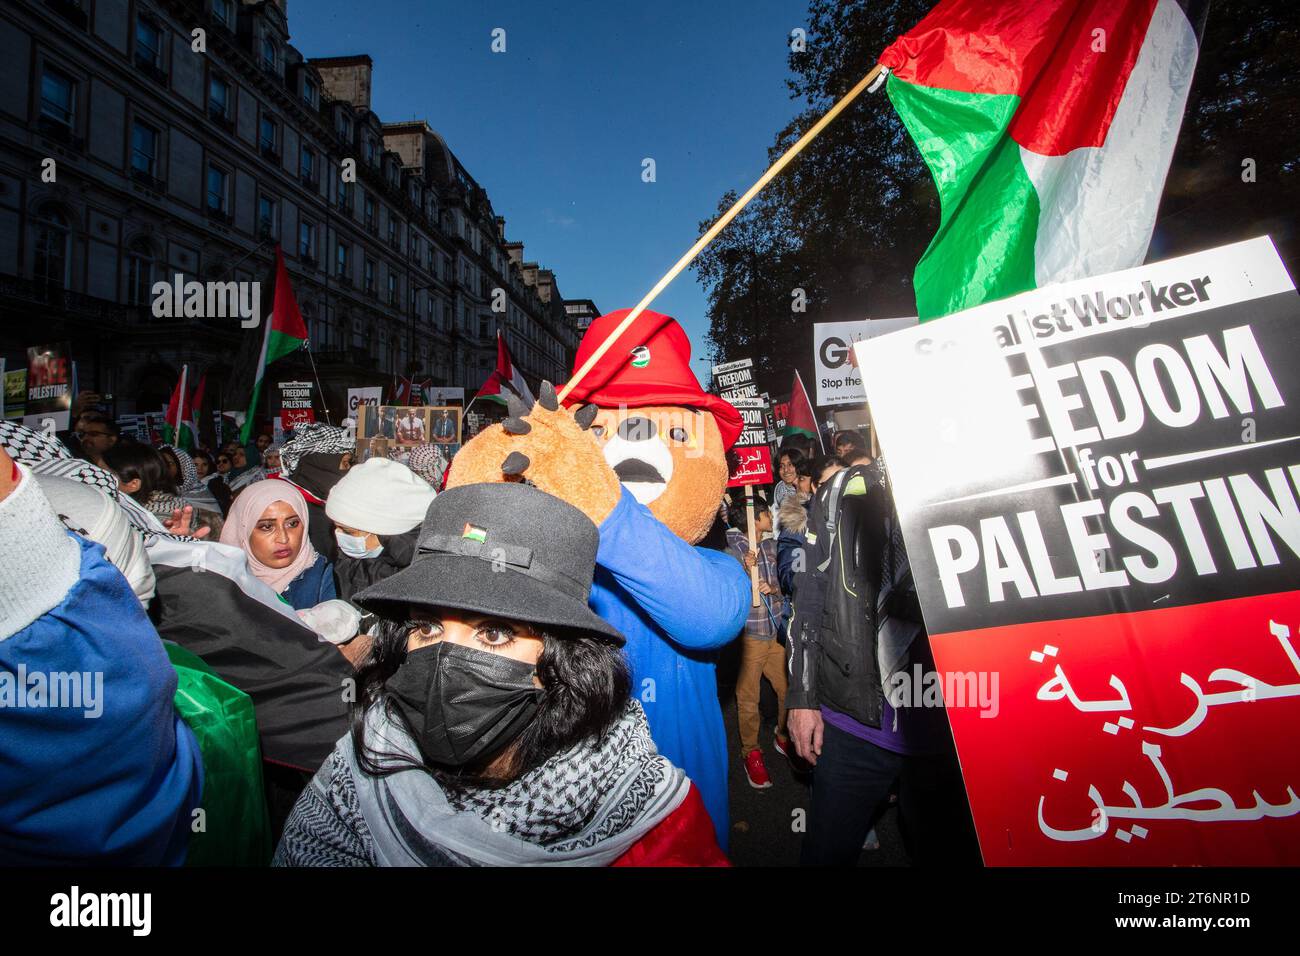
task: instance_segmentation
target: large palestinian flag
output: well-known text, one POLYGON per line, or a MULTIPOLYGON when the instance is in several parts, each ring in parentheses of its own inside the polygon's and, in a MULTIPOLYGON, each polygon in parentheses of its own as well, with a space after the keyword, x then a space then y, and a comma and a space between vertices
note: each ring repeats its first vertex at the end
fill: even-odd
POLYGON ((935 179, 941 204, 940 228, 917 266, 914 282, 921 321, 1053 283, 1130 268, 1144 261, 1193 74, 1205 4, 1196 0, 944 0, 916 27, 885 50, 879 61, 890 69, 887 92, 935 179))
POLYGON ((279 244, 276 248, 276 271, 272 312, 266 324, 255 372, 252 392, 245 419, 241 427, 240 441, 245 444, 249 441, 253 426, 258 402, 269 365, 302 347, 307 341, 308 333, 297 303, 279 244))

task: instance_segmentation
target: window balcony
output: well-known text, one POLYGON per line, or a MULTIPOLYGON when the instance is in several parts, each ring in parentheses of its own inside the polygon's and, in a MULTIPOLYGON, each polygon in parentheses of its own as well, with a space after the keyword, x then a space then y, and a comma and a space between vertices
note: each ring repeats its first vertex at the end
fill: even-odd
POLYGON ((354 284, 352 277, 346 274, 338 274, 336 271, 335 278, 336 280, 341 287, 350 289, 353 288, 354 284))
POLYGON ((314 192, 319 192, 320 182, 319 176, 312 173, 304 172, 300 172, 300 181, 303 186, 314 192))
POLYGON ((133 166, 130 171, 131 179, 138 184, 154 192, 163 193, 166 191, 166 185, 164 181, 154 176, 148 171, 133 166))
POLYGON ((365 222, 365 228, 367 232, 376 237, 379 235, 379 228, 376 221, 370 220, 365 222))
POLYGON ((264 159, 278 164, 281 158, 279 150, 273 143, 262 142, 259 147, 260 154, 264 159))
POLYGON ((41 135, 57 143, 77 152, 84 151, 85 143, 84 138, 74 135, 72 127, 48 116, 40 116, 37 126, 41 135))
POLYGON ((300 251, 298 257, 300 262, 306 267, 314 269, 318 267, 318 260, 312 253, 300 251))
POLYGON ((230 213, 225 209, 209 205, 206 209, 206 215, 209 220, 215 222, 225 225, 230 225, 232 221, 230 213))
POLYGON ((168 81, 168 73, 147 56, 138 51, 134 55, 134 61, 136 69, 153 79, 160 84, 166 86, 168 81))
POLYGON ((208 109, 208 116, 211 121, 224 130, 228 132, 233 131, 234 127, 233 119, 228 114, 225 109, 210 103, 208 109))

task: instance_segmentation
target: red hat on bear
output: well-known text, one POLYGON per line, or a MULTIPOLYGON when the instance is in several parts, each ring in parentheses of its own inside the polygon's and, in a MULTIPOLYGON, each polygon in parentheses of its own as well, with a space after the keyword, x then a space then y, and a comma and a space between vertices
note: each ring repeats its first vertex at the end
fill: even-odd
MULTIPOLYGON (((742 432, 742 420, 738 411, 728 402, 703 390, 690 367, 690 342, 683 328, 671 317, 647 310, 642 312, 585 377, 566 395, 565 404, 590 403, 605 407, 667 405, 692 406, 704 409, 713 415, 725 448, 730 449, 742 432)), ((595 318, 577 349, 575 372, 632 310, 623 309, 595 318)))

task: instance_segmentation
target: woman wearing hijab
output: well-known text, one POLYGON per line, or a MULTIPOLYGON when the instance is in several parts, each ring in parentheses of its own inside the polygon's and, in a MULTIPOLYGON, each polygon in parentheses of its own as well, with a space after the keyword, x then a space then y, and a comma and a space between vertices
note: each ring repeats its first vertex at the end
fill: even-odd
POLYGON ((656 751, 641 704, 630 696, 630 676, 620 650, 624 637, 587 607, 599 537, 595 525, 574 506, 521 483, 484 483, 448 490, 430 505, 412 565, 357 595, 358 603, 386 620, 360 673, 351 733, 340 741, 294 807, 275 857, 277 865, 341 866, 580 865, 727 865, 698 792, 684 774, 656 751))
POLYGON ((262 455, 262 467, 268 477, 272 478, 279 477, 282 469, 281 454, 282 449, 280 445, 274 444, 270 444, 265 450, 262 455))
POLYGON ((282 599, 296 610, 303 610, 337 597, 331 564, 314 550, 308 537, 308 516, 306 503, 296 488, 284 481, 268 480, 256 482, 246 487, 233 502, 220 536, 221 543, 238 547, 246 551, 249 568, 255 576, 269 585, 282 599))
POLYGON ((206 483, 199 477, 197 468, 193 459, 188 452, 171 445, 164 445, 159 449, 168 464, 169 476, 174 466, 179 477, 173 478, 178 490, 178 495, 197 510, 209 511, 219 516, 223 513, 219 502, 206 483))

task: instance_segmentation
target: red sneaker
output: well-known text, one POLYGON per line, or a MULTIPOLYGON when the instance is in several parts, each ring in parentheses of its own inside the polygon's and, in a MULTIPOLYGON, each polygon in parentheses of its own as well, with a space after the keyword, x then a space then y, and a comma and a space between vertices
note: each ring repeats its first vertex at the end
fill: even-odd
POLYGON ((774 749, 780 754, 790 760, 797 759, 797 754, 791 742, 788 738, 784 740, 779 736, 774 736, 774 749))
POLYGON ((755 748, 744 757, 745 771, 749 785, 756 789, 765 789, 770 788, 772 784, 764 762, 762 753, 760 749, 755 748))

